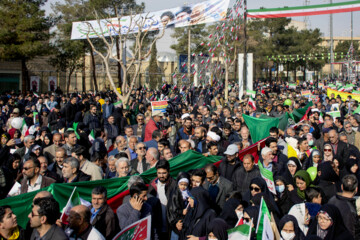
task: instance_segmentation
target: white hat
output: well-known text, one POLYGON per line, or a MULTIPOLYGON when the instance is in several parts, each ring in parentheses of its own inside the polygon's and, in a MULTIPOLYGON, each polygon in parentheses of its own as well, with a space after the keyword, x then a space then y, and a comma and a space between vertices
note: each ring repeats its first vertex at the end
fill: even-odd
POLYGON ((190 117, 190 114, 188 113, 186 113, 182 115, 181 118, 183 120, 188 117, 190 117))
POLYGON ((164 113, 160 111, 154 111, 156 112, 152 112, 152 115, 153 117, 156 116, 164 117, 164 113))
POLYGON ((215 133, 215 132, 210 131, 207 133, 207 137, 208 136, 212 139, 217 142, 220 140, 220 136, 215 133))
POLYGON ((226 155, 233 155, 239 152, 238 146, 235 144, 230 144, 227 148, 225 152, 223 153, 226 155))
POLYGON ((269 152, 273 152, 272 151, 269 147, 264 147, 261 151, 261 155, 265 155, 269 152))

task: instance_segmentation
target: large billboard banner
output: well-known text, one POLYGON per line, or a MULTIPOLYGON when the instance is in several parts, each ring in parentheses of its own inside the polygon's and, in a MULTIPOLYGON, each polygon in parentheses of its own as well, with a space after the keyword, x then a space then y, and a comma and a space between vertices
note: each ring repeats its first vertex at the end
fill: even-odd
POLYGON ((210 23, 223 20, 225 19, 230 0, 209 0, 207 1, 198 3, 187 6, 178 7, 155 12, 146 13, 130 16, 125 16, 120 18, 115 18, 77 22, 73 22, 72 29, 71 39, 86 39, 87 35, 91 38, 96 38, 100 35, 106 37, 116 35, 120 32, 121 34, 136 33, 139 31, 139 22, 141 27, 141 31, 152 31, 162 29, 164 27, 184 27, 199 24, 210 23))

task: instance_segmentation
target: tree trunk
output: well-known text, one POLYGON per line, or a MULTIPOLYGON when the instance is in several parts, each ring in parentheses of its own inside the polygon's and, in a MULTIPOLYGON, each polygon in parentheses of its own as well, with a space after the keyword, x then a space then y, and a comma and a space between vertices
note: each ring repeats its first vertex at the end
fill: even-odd
POLYGON ((225 90, 224 88, 225 92, 225 101, 229 100, 228 99, 228 94, 229 96, 228 90, 229 92, 228 83, 229 74, 229 70, 226 63, 225 65, 225 90))
POLYGON ((71 76, 74 70, 69 70, 69 73, 67 85, 67 91, 66 89, 67 93, 68 95, 69 93, 70 84, 71 80, 71 76))
POLYGON ((98 88, 96 74, 96 67, 95 63, 94 54, 92 50, 90 51, 91 55, 92 69, 93 80, 94 82, 95 91, 98 92, 98 88))
POLYGON ((279 63, 277 63, 276 74, 276 81, 280 80, 279 79, 279 63))
MULTIPOLYGON (((122 86, 121 68, 121 65, 118 61, 117 63, 118 79, 118 87, 121 88, 122 86)), ((119 38, 117 35, 115 39, 116 41, 116 50, 117 58, 120 59, 121 59, 120 57, 120 53, 119 38)), ((126 54, 125 52, 125 56, 126 58, 126 54)))
POLYGON ((25 94, 28 89, 29 84, 28 83, 29 75, 28 77, 28 72, 26 64, 26 59, 23 58, 21 61, 22 80, 22 93, 25 94))
POLYGON ((86 53, 86 48, 84 44, 84 50, 83 48, 84 52, 83 57, 83 62, 82 77, 82 91, 85 92, 86 92, 86 75, 85 77, 86 72, 85 74, 86 70, 85 72, 86 66, 85 62, 86 60, 86 56, 85 51, 86 53))
POLYGON ((287 82, 289 82, 289 65, 290 65, 288 61, 287 63, 287 82))

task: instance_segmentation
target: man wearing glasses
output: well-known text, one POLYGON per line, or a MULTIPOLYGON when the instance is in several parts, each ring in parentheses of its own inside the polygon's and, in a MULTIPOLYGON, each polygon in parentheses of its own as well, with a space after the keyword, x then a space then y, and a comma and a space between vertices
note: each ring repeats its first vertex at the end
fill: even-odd
POLYGON ((34 204, 31 213, 27 216, 30 220, 30 226, 33 230, 31 235, 31 239, 45 239, 60 240, 64 240, 68 239, 68 238, 64 231, 59 227, 55 224, 60 215, 60 211, 58 202, 49 196, 44 198, 38 198, 34 200, 34 204))
POLYGON ((146 147, 144 143, 142 142, 138 143, 137 143, 135 147, 135 151, 137 155, 137 158, 131 160, 130 164, 133 171, 135 171, 132 173, 138 173, 140 174, 149 169, 149 165, 146 161, 145 154, 146 156, 146 147))
POLYGON ((132 126, 134 133, 134 135, 138 137, 139 141, 143 141, 145 134, 144 118, 145 118, 143 114, 138 114, 136 118, 137 124, 132 126))
POLYGON ((35 159, 28 159, 24 164, 22 171, 24 178, 21 183, 21 194, 29 192, 35 191, 48 186, 55 182, 56 182, 56 180, 40 175, 40 164, 39 160, 35 159))

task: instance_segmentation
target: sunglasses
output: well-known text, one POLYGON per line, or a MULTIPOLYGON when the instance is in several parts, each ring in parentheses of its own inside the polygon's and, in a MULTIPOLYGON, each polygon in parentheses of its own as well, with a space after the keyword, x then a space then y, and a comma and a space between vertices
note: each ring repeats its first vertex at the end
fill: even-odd
POLYGON ((260 192, 262 190, 260 188, 254 187, 250 187, 250 191, 260 192))
POLYGON ((139 150, 144 149, 145 149, 145 147, 140 147, 136 149, 141 149, 139 150))
POLYGON ((24 167, 23 169, 26 171, 33 168, 35 167, 24 167))
POLYGON ((333 150, 329 149, 324 149, 324 152, 331 152, 333 150))

